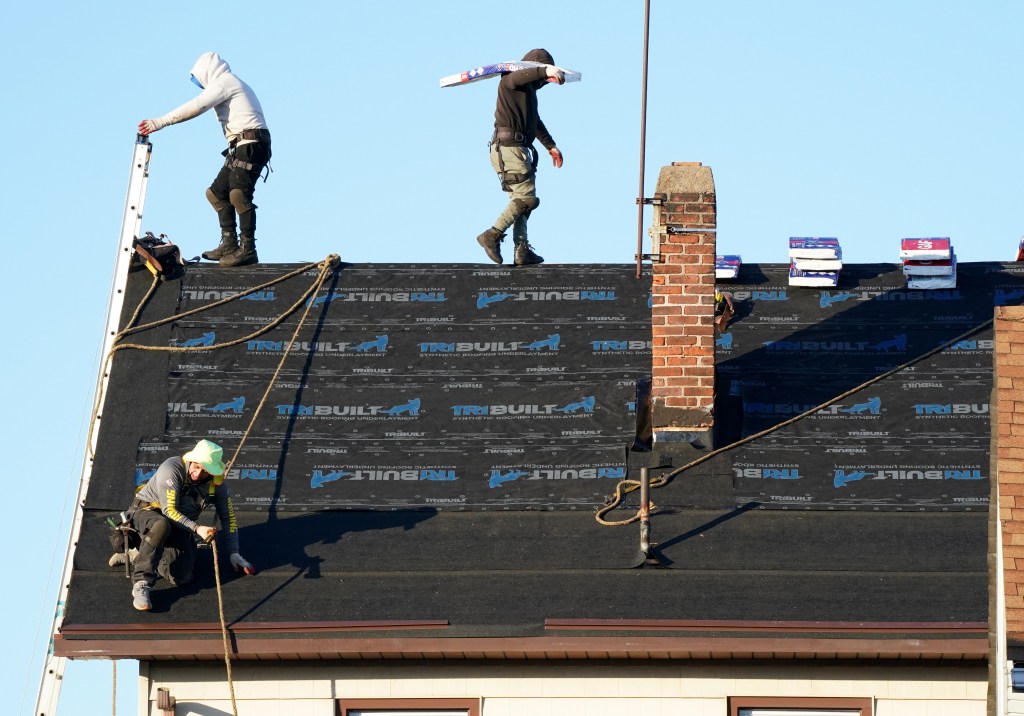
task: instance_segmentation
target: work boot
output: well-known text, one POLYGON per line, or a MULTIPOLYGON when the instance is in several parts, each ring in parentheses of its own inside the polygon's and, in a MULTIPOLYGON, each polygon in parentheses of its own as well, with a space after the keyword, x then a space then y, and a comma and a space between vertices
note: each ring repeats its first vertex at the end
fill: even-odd
POLYGON ((223 257, 235 252, 239 248, 238 239, 234 230, 222 230, 222 235, 220 244, 214 249, 202 253, 202 258, 213 261, 218 261, 223 257))
POLYGON ((148 611, 152 609, 152 603, 150 597, 150 585, 144 581, 138 581, 133 586, 132 592, 133 602, 133 607, 138 610, 143 611, 148 611))
POLYGON ((219 262, 221 267, 232 267, 243 266, 258 263, 258 258, 255 246, 255 239, 251 237, 242 236, 240 240, 240 246, 233 252, 222 257, 219 262))
POLYGON ((515 247, 514 262, 516 266, 523 266, 543 263, 544 259, 533 251, 532 248, 528 242, 524 242, 519 244, 515 247))
MULTIPOLYGON (((122 552, 116 552, 108 559, 108 565, 114 567, 126 564, 126 555, 122 552)), ((130 548, 127 555, 133 563, 138 558, 138 549, 134 548, 130 548)))
POLYGON ((492 227, 491 227, 477 237, 477 241, 484 250, 489 259, 499 265, 503 263, 503 259, 501 255, 500 245, 504 238, 505 234, 492 227))

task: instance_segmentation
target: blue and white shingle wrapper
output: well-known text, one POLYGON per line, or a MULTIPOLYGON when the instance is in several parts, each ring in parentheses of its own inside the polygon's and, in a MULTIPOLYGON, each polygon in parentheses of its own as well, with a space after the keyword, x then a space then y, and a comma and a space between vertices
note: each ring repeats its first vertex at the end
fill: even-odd
POLYGON ((957 263, 955 254, 950 258, 951 268, 951 272, 944 275, 909 275, 905 273, 907 277, 907 287, 911 289, 923 289, 928 290, 956 288, 956 267, 957 263))
POLYGON ((797 268, 795 262, 791 262, 789 277, 789 285, 794 286, 817 287, 835 287, 838 283, 839 271, 807 271, 797 268))
POLYGON ((905 277, 931 276, 948 276, 955 273, 955 254, 953 258, 929 260, 924 260, 904 259, 902 266, 903 273, 905 277))
POLYGON ((838 239, 833 237, 790 237, 789 242, 789 256, 790 260, 789 285, 794 286, 825 287, 835 287, 838 283, 839 272, 842 267, 842 252, 838 239))
POLYGON ((791 237, 789 241, 789 259, 812 259, 841 260, 841 249, 837 238, 823 237, 791 237))
POLYGON ((740 255, 720 255, 716 256, 715 275, 716 279, 723 279, 728 280, 735 279, 738 275, 739 270, 742 263, 740 255))
MULTIPOLYGON (((473 69, 440 78, 440 84, 441 88, 463 85, 486 79, 497 77, 510 72, 536 67, 548 67, 543 63, 521 60, 482 65, 473 69)), ((573 82, 580 81, 582 77, 580 72, 558 67, 563 73, 565 82, 573 82)))
POLYGON ((792 258, 791 261, 798 269, 805 271, 827 271, 836 272, 841 270, 843 266, 841 249, 837 249, 837 258, 792 258))

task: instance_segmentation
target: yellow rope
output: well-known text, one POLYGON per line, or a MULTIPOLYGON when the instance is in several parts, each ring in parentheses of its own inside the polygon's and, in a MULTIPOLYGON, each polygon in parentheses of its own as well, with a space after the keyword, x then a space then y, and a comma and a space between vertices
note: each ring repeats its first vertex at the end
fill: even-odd
MULTIPOLYGON (((282 370, 286 360, 297 340, 301 329, 308 317, 312 306, 312 301, 307 303, 306 309, 298 323, 271 379, 253 414, 253 416, 234 453, 226 468, 226 473, 231 470, 254 424, 282 370)), ((307 294, 315 293, 319 291, 333 266, 333 263, 325 262, 316 283, 307 294)))
MULTIPOLYGON (((290 272, 282 275, 263 284, 248 289, 210 304, 192 309, 183 313, 171 316, 131 329, 128 326, 118 334, 118 337, 161 326, 174 321, 209 310, 242 298, 248 295, 265 289, 328 263, 333 267, 341 259, 335 254, 330 254, 322 261, 309 263, 290 272)), ((142 300, 147 300, 150 294, 142 300)))
MULTIPOLYGON (((327 277, 340 260, 338 255, 330 254, 322 261, 306 265, 270 281, 208 305, 146 324, 134 327, 144 307, 159 285, 159 277, 155 275, 153 282, 124 328, 114 338, 114 344, 103 361, 103 375, 107 374, 114 355, 117 351, 128 348, 149 351, 192 352, 199 350, 214 350, 230 347, 250 340, 271 330, 281 324, 305 302, 321 289, 327 277), (314 267, 320 267, 320 272, 317 278, 298 300, 272 321, 243 338, 211 346, 189 347, 167 346, 150 346, 139 344, 117 343, 125 336, 160 326, 228 303, 306 272, 314 267)), ((305 321, 314 303, 308 300, 306 308, 251 420, 225 471, 231 470, 250 432, 276 381, 305 321)), ((233 713, 237 716, 228 634, 224 612, 217 549, 216 543, 212 544, 216 588, 226 668, 233 713)), ((101 382, 92 413, 87 440, 87 448, 90 457, 94 457, 92 442, 99 409, 104 393, 101 382)), ((114 667, 112 692, 113 712, 116 716, 116 660, 112 660, 114 667)))
POLYGON ((146 294, 137 306, 133 314, 127 323, 124 329, 116 335, 113 342, 117 342, 135 323, 138 319, 144 307, 148 301, 155 292, 160 282, 158 275, 154 275, 153 281, 149 289, 146 294))
MULTIPOLYGON (((108 374, 113 357, 120 350, 132 349, 159 352, 195 352, 216 350, 230 347, 249 341, 274 329, 282 323, 322 286, 326 272, 337 264, 339 257, 335 254, 331 254, 320 262, 308 264, 276 279, 205 306, 136 327, 130 327, 141 311, 142 306, 152 294, 157 284, 156 280, 149 292, 140 304, 127 327, 116 335, 112 346, 103 362, 103 375, 108 374), (321 274, 299 299, 278 316, 252 333, 234 340, 209 346, 152 346, 134 343, 117 343, 125 336, 160 326, 225 304, 237 300, 253 292, 276 284, 307 271, 314 267, 321 267, 321 274)), ((86 442, 89 458, 94 457, 92 442, 100 406, 105 392, 98 389, 86 442)))
POLYGON ((221 626, 222 639, 228 686, 233 716, 238 716, 233 679, 228 631, 226 626, 219 568, 218 550, 216 540, 212 544, 214 572, 219 615, 221 626))
MULTIPOLYGON (((311 310, 313 302, 308 300, 306 309, 298 323, 271 379, 253 414, 249 424, 225 469, 225 475, 231 471, 263 407, 275 384, 311 310)), ((217 545, 216 542, 212 543, 215 580, 227 678, 233 715, 237 716, 237 708, 233 681, 228 631, 224 611, 217 545)), ((330 257, 321 264, 321 272, 315 284, 304 294, 303 298, 319 291, 333 267, 335 263, 330 257)))
MULTIPOLYGON (((778 424, 710 452, 668 473, 649 480, 650 487, 657 488, 665 486, 676 476, 718 455, 765 436, 805 418, 859 391, 935 354, 940 352, 971 335, 992 325, 994 320, 989 320, 934 348, 839 395, 821 404, 778 424)), ((595 518, 598 523, 607 526, 621 526, 630 524, 640 519, 640 512, 628 519, 616 521, 605 520, 604 516, 618 506, 625 495, 640 488, 642 483, 637 480, 625 479, 617 483, 614 494, 608 498, 603 506, 596 511, 595 518)), ((650 509, 653 514, 653 504, 650 509)))

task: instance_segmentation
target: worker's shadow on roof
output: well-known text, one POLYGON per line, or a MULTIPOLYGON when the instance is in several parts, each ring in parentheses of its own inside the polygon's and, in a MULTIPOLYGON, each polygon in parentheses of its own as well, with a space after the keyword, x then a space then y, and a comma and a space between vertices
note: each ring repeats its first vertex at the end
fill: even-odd
MULTIPOLYGON (((245 613, 235 617, 235 621, 243 619, 299 579, 321 579, 321 565, 328 561, 331 546, 340 542, 346 533, 369 531, 410 530, 438 514, 431 510, 403 510, 390 512, 321 511, 272 517, 256 524, 245 524, 245 515, 240 515, 239 537, 241 550, 260 572, 278 570, 278 576, 291 573, 285 580, 259 598, 245 613)), ((178 589, 174 599, 203 592, 215 588, 211 555, 205 549, 198 556, 194 581, 178 589)), ((220 553, 221 581, 226 583, 239 579, 245 580, 246 587, 261 584, 258 576, 254 579, 233 571, 226 563, 226 556, 220 553)))
POLYGON ((240 540, 243 545, 252 546, 253 554, 259 554, 259 568, 264 570, 290 566, 297 568, 305 579, 320 579, 320 566, 325 560, 315 547, 325 547, 324 552, 333 551, 328 547, 341 541, 346 533, 368 531, 385 532, 393 530, 408 531, 436 515, 434 510, 364 511, 328 511, 285 515, 259 523, 243 526, 240 530, 240 540))

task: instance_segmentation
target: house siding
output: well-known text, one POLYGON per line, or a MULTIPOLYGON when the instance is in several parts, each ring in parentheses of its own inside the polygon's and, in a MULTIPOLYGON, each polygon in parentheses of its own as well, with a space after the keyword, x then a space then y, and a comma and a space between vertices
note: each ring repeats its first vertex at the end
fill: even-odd
MULTIPOLYGON (((379 699, 481 699, 483 716, 728 716, 730 697, 871 698, 878 716, 983 716, 986 707, 987 673, 985 665, 820 665, 807 661, 785 665, 736 664, 556 664, 472 665, 424 664, 416 665, 314 664, 251 665, 239 662, 233 665, 234 687, 240 713, 250 716, 296 715, 333 716, 338 700, 379 699)), ((157 688, 167 688, 178 701, 177 716, 210 713, 212 708, 230 712, 230 698, 222 664, 190 665, 151 663, 144 691, 155 701, 157 688)))

